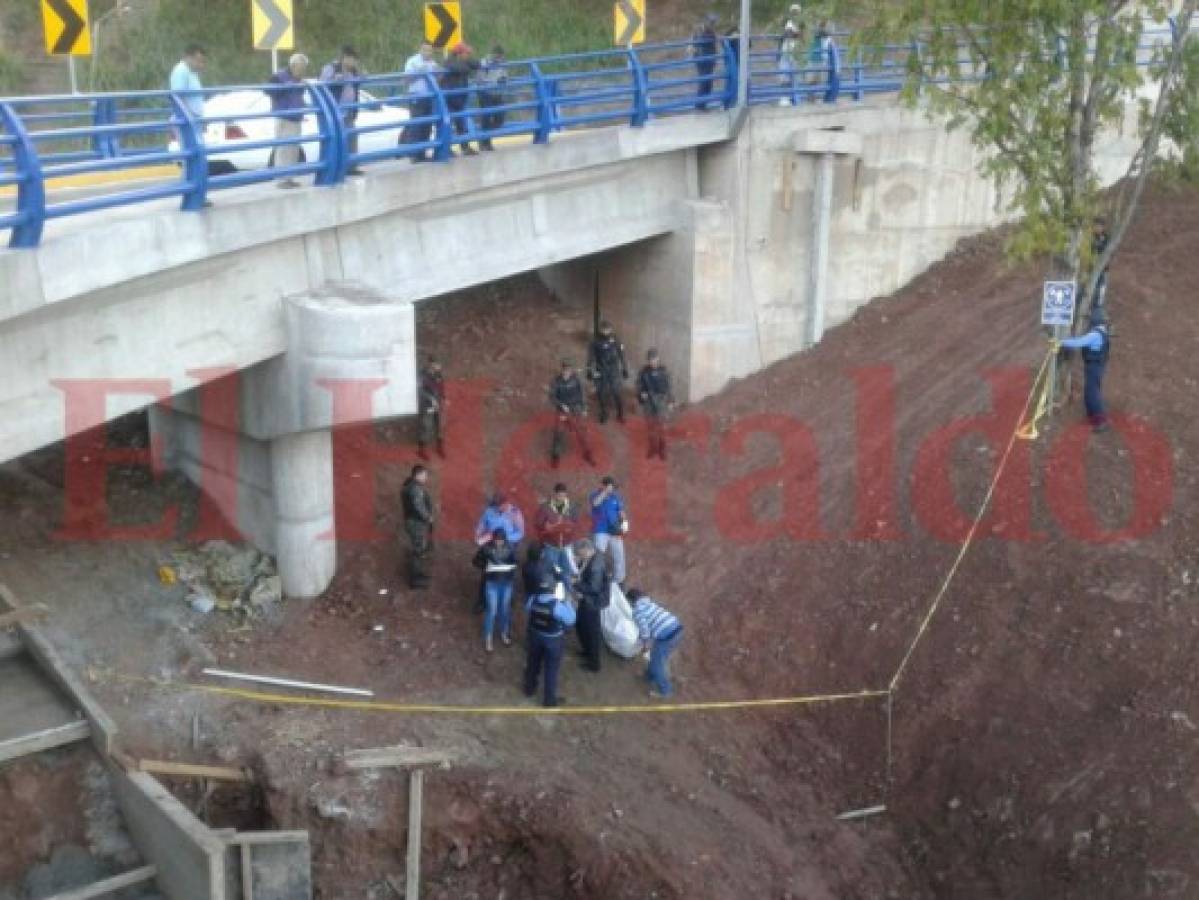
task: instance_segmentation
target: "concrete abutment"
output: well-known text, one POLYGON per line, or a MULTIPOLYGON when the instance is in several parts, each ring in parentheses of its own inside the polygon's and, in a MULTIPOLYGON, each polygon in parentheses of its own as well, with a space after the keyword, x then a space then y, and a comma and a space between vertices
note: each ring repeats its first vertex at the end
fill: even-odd
POLYGON ((286 595, 309 599, 323 593, 336 571, 334 428, 416 412, 416 354, 412 303, 392 301, 360 285, 341 283, 283 300, 289 349, 280 357, 174 397, 170 405, 155 405, 150 416, 152 438, 161 446, 165 467, 181 470, 198 485, 239 533, 264 551, 275 555, 286 595))

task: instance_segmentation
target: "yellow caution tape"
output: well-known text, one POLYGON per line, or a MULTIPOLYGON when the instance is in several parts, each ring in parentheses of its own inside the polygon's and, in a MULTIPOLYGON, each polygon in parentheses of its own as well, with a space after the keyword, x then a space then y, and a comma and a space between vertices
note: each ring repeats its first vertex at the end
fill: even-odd
POLYGON ((852 693, 827 694, 761 699, 631 705, 577 706, 548 707, 534 706, 482 706, 402 703, 389 701, 355 700, 283 694, 201 684, 144 679, 123 676, 113 680, 131 681, 185 691, 193 691, 230 697, 259 703, 415 715, 498 716, 609 716, 613 715, 710 712, 810 705, 886 697, 886 690, 864 690, 852 693))
MULTIPOLYGON (((1027 422, 1027 417, 1035 395, 1045 376, 1052 354, 1052 350, 1044 360, 1019 416, 1016 427, 1008 441, 995 473, 971 526, 953 563, 944 579, 918 629, 914 639, 906 652, 889 684, 888 694, 895 691, 910 660, 927 631, 930 624, 949 589, 963 561, 971 549, 981 523, 989 508, 998 484, 1017 441, 1021 436, 1021 432, 1029 428, 1029 424, 1035 425, 1035 416, 1032 423, 1027 422)), ((1035 435, 1035 426, 1031 430, 1035 435)))

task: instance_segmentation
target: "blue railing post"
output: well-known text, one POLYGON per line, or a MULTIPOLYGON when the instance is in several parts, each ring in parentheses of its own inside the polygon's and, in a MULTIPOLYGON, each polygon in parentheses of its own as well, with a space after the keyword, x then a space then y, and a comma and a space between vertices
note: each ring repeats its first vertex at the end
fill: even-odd
POLYGON ((431 88, 434 101, 434 108, 439 120, 436 125, 437 145, 434 151, 434 160, 444 162, 452 158, 452 149, 454 136, 453 125, 450 115, 446 97, 436 79, 429 75, 424 75, 426 82, 431 88))
POLYGON ((637 49, 631 48, 626 51, 630 69, 632 73, 634 90, 633 101, 633 108, 630 122, 631 126, 643 126, 649 118, 649 100, 648 96, 649 90, 647 74, 639 59, 637 49))
POLYGON ((181 208, 186 211, 201 211, 207 202, 208 167, 205 147, 199 132, 199 124, 183 99, 177 93, 170 93, 170 101, 176 117, 173 121, 179 140, 180 148, 186 155, 182 168, 184 180, 189 188, 182 196, 181 208))
MULTIPOLYGON (((93 103, 93 124, 96 126, 113 125, 117 123, 116 102, 111 98, 97 98, 93 103)), ((93 136, 93 151, 102 158, 111 158, 119 155, 119 138, 109 134, 102 133, 93 136)))
POLYGON ((0 119, 6 130, 15 140, 13 147, 13 159, 15 171, 21 179, 17 196, 17 211, 19 221, 12 229, 10 236, 10 248, 32 248, 40 243, 46 216, 44 177, 35 147, 15 110, 7 104, 0 104, 0 119))
POLYGON ((322 167, 316 174, 314 181, 317 186, 332 186, 344 181, 348 167, 348 140, 338 104, 325 84, 319 82, 309 86, 309 92, 316 110, 322 167))
POLYGON ((534 81, 535 93, 537 104, 537 128, 534 134, 533 142, 541 144, 547 143, 553 127, 553 111, 551 100, 550 86, 537 63, 530 63, 530 71, 534 81))
POLYGON ((725 71, 725 82, 724 103, 725 109, 732 109, 737 103, 739 76, 737 55, 733 48, 732 41, 726 37, 721 37, 721 42, 725 71))

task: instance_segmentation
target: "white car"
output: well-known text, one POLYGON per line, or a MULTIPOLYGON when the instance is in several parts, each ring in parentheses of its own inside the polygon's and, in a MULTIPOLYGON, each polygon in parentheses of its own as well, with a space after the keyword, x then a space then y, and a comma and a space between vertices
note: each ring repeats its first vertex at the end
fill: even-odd
MULTIPOLYGON (((222 174, 234 171, 257 170, 272 167, 275 147, 237 150, 238 144, 271 139, 275 136, 275 118, 242 118, 270 112, 270 100, 266 93, 254 90, 240 90, 212 96, 205 104, 205 117, 230 116, 235 118, 206 125, 204 141, 209 153, 209 169, 212 174, 222 174)), ((407 108, 392 101, 381 100, 363 90, 360 94, 360 102, 370 104, 359 109, 356 127, 384 125, 393 126, 359 135, 358 152, 364 153, 395 147, 401 131, 409 116, 407 108)), ((301 135, 312 138, 301 145, 301 161, 315 161, 320 157, 319 131, 315 114, 310 112, 304 116, 301 135)), ((178 151, 178 142, 173 140, 170 145, 171 151, 178 151)))

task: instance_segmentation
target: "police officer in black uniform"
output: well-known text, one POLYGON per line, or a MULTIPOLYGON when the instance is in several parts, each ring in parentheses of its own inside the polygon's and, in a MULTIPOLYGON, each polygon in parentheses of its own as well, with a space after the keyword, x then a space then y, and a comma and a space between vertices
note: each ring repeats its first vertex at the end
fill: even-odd
POLYGON ((418 446, 418 454, 422 460, 429 460, 427 449, 429 444, 434 443, 439 456, 444 459, 446 455, 444 442, 443 421, 445 402, 445 388, 441 365, 437 359, 430 358, 421 373, 418 390, 418 407, 420 419, 420 432, 418 446))
POLYGON ((560 372, 550 384, 549 397, 556 413, 556 420, 551 451, 551 462, 554 468, 558 467, 565 443, 567 429, 576 438, 585 461, 594 467, 595 463, 585 432, 586 400, 583 384, 574 367, 574 360, 563 358, 560 372))
POLYGON ((624 423, 624 411, 622 399, 622 388, 629 375, 624 346, 615 335, 611 322, 603 321, 600 325, 599 333, 589 346, 587 375, 595 383, 599 410, 599 423, 606 423, 608 416, 608 403, 612 402, 618 422, 624 423))
POLYGON ((666 458, 665 427, 667 418, 674 404, 670 375, 662 364, 657 349, 649 349, 647 356, 647 363, 640 372, 638 378, 638 398, 648 423, 649 441, 647 457, 651 458, 657 455, 663 462, 666 458))
POLYGON ((405 529, 409 543, 409 586, 415 590, 427 589, 431 582, 431 559, 435 518, 432 499, 427 487, 428 471, 423 465, 415 465, 403 486, 401 494, 405 529))

